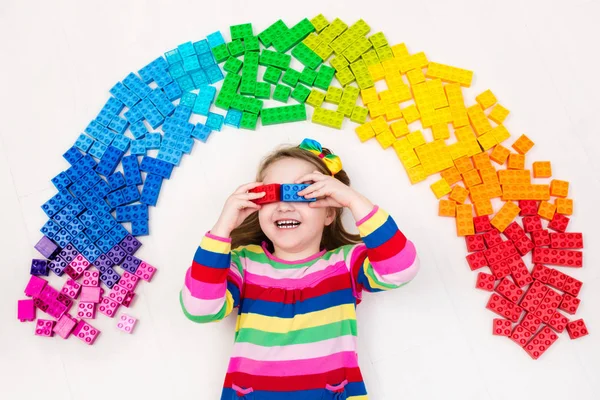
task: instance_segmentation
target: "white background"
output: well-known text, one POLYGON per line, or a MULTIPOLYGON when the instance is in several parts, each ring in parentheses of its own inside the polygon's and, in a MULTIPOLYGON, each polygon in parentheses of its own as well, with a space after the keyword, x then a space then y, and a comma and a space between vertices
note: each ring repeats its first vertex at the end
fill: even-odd
POLYGON ((390 212, 420 251, 422 270, 413 283, 396 292, 368 295, 359 307, 360 361, 371 399, 463 399, 600 399, 600 271, 598 206, 600 161, 597 111, 600 107, 600 91, 598 46, 600 9, 598 1, 518 1, 466 0, 450 2, 439 0, 405 1, 293 1, 85 2, 71 1, 33 2, 3 0, 0 4, 0 73, 3 83, 0 93, 0 247, 2 255, 0 285, 0 399, 215 399, 219 396, 234 333, 234 317, 218 324, 195 325, 184 318, 178 302, 178 292, 200 236, 212 226, 227 195, 240 183, 252 180, 258 160, 276 145, 312 136, 339 154, 357 189, 390 212), (143 238, 141 256, 160 270, 151 284, 142 284, 130 314, 140 319, 133 335, 124 334, 104 315, 91 322, 103 331, 95 345, 87 348, 80 340, 35 337, 33 324, 16 322, 16 304, 27 282, 29 263, 45 217, 39 206, 56 192, 49 180, 68 166, 61 156, 107 100, 109 87, 159 55, 185 41, 195 41, 218 29, 228 34, 229 25, 252 22, 257 33, 279 18, 290 24, 322 12, 330 20, 338 16, 350 24, 362 17, 375 31, 383 31, 392 44, 405 42, 411 52, 425 51, 430 60, 475 70, 474 85, 464 93, 470 105, 476 94, 490 87, 511 113, 506 125, 514 136, 527 133, 536 143, 527 160, 551 160, 555 177, 569 180, 576 210, 569 229, 585 233, 585 268, 571 272, 585 283, 578 317, 584 317, 592 335, 573 342, 565 335, 537 362, 510 340, 491 336, 492 313, 484 309, 489 294, 474 289, 475 275, 466 265, 464 240, 455 237, 454 221, 437 217, 437 203, 428 186, 431 181, 412 187, 392 149, 383 152, 375 141, 360 145, 349 120, 340 132, 306 122, 262 128, 255 132, 229 128, 212 136, 207 144, 198 143, 164 184, 158 206, 151 210, 151 236, 143 238))

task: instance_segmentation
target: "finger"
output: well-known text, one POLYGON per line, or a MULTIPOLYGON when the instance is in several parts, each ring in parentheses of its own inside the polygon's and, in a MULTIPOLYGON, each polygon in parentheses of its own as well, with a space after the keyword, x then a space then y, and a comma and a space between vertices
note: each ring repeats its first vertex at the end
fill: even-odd
POLYGON ((257 209, 257 210, 261 208, 261 205, 259 205, 253 202, 249 201, 243 201, 236 205, 236 206, 238 210, 253 209, 257 209))
POLYGON ((265 196, 266 192, 246 192, 248 193, 235 194, 236 198, 243 200, 249 200, 261 198, 265 196))
POLYGON ((322 188, 321 189, 315 190, 310 193, 306 195, 303 196, 306 198, 314 198, 327 196, 327 195, 326 191, 322 188))
POLYGON ((307 194, 319 189, 321 189, 325 186, 325 182, 317 182, 313 184, 312 184, 300 191, 298 193, 299 196, 304 196, 307 194))
POLYGON ((296 179, 294 183, 301 183, 309 181, 321 181, 327 178, 328 177, 324 175, 318 171, 315 171, 315 172, 303 175, 303 176, 297 179, 296 179))
POLYGON ((263 185, 263 183, 261 182, 252 182, 239 186, 234 192, 235 194, 244 193, 250 190, 259 186, 263 185))

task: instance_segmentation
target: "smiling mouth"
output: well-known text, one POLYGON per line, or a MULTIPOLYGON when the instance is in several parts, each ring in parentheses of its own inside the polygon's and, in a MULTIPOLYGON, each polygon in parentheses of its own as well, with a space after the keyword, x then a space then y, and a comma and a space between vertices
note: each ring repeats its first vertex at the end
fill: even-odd
POLYGON ((301 222, 291 219, 288 219, 284 220, 279 220, 275 222, 275 225, 280 229, 294 229, 298 227, 301 223, 301 222))

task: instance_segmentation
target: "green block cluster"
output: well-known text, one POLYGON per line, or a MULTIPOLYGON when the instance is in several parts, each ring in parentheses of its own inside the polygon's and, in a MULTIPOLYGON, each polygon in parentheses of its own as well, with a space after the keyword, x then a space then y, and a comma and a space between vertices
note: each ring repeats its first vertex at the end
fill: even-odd
POLYGON ((307 119, 306 108, 304 104, 299 104, 297 105, 285 106, 270 108, 264 108, 261 112, 261 120, 263 125, 270 125, 291 122, 303 121, 307 119))
POLYGON ((253 31, 252 24, 250 23, 246 23, 244 24, 234 25, 230 26, 230 32, 232 40, 241 39, 245 39, 245 38, 253 36, 253 31))

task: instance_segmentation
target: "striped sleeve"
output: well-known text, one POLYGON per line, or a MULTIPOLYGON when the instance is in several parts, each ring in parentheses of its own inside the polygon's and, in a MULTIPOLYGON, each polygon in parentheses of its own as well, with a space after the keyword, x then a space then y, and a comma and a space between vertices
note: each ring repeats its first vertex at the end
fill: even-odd
POLYGON ((413 280, 419 269, 419 260, 413 243, 404 236, 390 215, 375 205, 374 210, 356 224, 364 243, 353 246, 347 257, 347 262, 353 277, 355 288, 355 295, 359 300, 363 289, 370 293, 398 288, 413 280))
POLYGON ((206 233, 196 251, 191 267, 186 271, 185 283, 180 293, 180 302, 184 313, 188 319, 198 323, 218 321, 230 314, 234 307, 239 307, 244 273, 237 251, 231 251, 231 239, 223 238, 206 233))

